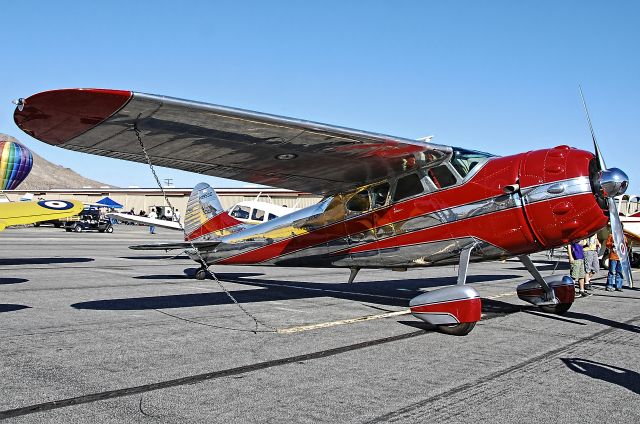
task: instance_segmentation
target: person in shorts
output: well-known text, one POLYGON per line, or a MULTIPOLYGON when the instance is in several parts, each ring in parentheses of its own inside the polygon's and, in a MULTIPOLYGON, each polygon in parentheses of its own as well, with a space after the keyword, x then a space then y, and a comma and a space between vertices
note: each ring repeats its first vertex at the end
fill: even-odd
POLYGON ((585 277, 584 256, 582 244, 579 241, 571 243, 568 247, 568 253, 570 265, 570 274, 573 279, 578 282, 579 292, 579 296, 584 297, 592 295, 585 290, 585 277))
POLYGON ((601 244, 596 234, 594 234, 583 241, 584 264, 585 268, 585 289, 590 290, 592 289, 591 281, 599 271, 599 266, 598 251, 600 250, 601 244))

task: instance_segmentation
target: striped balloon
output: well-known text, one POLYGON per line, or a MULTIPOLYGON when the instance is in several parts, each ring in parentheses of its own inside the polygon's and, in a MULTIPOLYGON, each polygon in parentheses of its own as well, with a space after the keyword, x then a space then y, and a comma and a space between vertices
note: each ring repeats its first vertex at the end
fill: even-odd
POLYGON ((3 137, 0 140, 0 190, 11 190, 16 188, 27 176, 31 170, 33 161, 32 154, 29 149, 16 141, 12 141, 13 137, 3 137))

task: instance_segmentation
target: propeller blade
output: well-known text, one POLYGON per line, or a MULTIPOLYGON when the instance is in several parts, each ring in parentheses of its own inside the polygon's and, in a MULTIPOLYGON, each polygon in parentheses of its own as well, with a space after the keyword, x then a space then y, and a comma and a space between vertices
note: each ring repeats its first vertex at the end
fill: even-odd
POLYGON ((610 197, 607 198, 609 209, 609 214, 615 249, 616 253, 619 255, 624 280, 626 281, 629 287, 633 287, 630 263, 626 244, 624 242, 625 238, 622 225, 620 221, 618 211, 614 199, 610 197))
POLYGON ((585 113, 589 126, 594 146, 595 154, 597 160, 601 170, 605 170, 606 166, 602 155, 599 148, 593 128, 586 102, 582 90, 581 85, 579 85, 579 89, 585 113))

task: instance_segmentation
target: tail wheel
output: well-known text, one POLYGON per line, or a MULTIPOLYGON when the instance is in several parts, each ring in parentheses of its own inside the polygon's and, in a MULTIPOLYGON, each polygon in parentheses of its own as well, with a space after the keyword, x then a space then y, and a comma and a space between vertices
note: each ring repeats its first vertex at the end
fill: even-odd
POLYGON ((108 227, 107 227, 105 231, 108 233, 113 233, 113 228, 114 227, 110 226, 108 227))
POLYGON ((475 326, 477 322, 470 322, 468 323, 464 323, 453 325, 443 325, 437 326, 439 332, 441 332, 450 335, 460 336, 464 336, 468 334, 475 326))
POLYGON ((540 306, 541 310, 545 311, 543 312, 551 313, 559 315, 563 315, 569 310, 572 305, 572 303, 559 303, 555 305, 548 305, 540 306))
POLYGON ((207 272, 205 269, 201 268, 196 271, 195 278, 198 280, 205 280, 207 276, 207 272))

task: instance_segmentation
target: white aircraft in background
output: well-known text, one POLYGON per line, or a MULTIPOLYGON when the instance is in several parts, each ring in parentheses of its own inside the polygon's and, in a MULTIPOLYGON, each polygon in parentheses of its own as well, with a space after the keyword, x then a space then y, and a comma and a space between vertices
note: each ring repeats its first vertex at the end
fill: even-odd
MULTIPOLYGON (((275 205, 271 203, 256 200, 240 202, 231 207, 225 215, 234 219, 227 223, 236 225, 240 223, 252 225, 263 223, 299 210, 299 208, 293 208, 275 205)), ((129 222, 144 225, 151 225, 162 228, 181 230, 180 223, 174 220, 155 219, 147 217, 122 213, 109 213, 108 216, 124 222, 129 222)), ((194 208, 194 203, 212 196, 216 198, 216 206, 209 206, 219 209, 219 200, 215 191, 208 183, 199 183, 193 190, 190 197, 185 217, 185 222, 189 220, 192 215, 201 210, 194 208)), ((189 232, 188 224, 184 224, 188 236, 189 232)))

